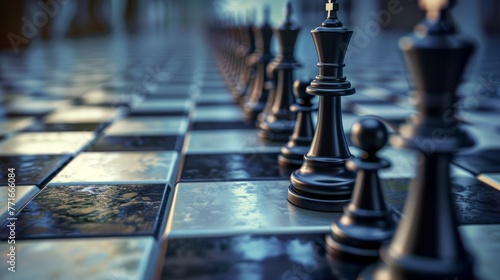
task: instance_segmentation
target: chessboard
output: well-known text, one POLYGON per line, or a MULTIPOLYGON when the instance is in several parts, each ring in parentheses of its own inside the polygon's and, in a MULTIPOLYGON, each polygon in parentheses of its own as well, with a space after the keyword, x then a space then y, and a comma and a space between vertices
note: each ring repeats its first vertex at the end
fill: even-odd
MULTIPOLYGON (((242 109, 234 100, 208 39, 195 32, 172 32, 163 37, 144 37, 131 39, 91 38, 61 43, 44 43, 13 56, 1 52, 0 109, 0 225, 0 279, 355 279, 362 267, 358 263, 332 261, 325 252, 325 237, 333 221, 341 216, 342 212, 322 212, 303 209, 286 201, 291 174, 276 163, 284 143, 263 141, 254 123, 246 120, 242 109)), ((477 147, 457 155, 452 164, 452 195, 460 231, 465 247, 473 255, 476 274, 483 279, 496 279, 500 273, 496 260, 500 251, 500 59, 497 49, 499 38, 482 39, 483 53, 476 57, 459 90, 461 101, 458 111, 463 127, 477 139, 477 147)), ((362 115, 376 115, 398 125, 416 111, 409 101, 409 85, 404 64, 397 47, 401 34, 388 32, 380 35, 361 55, 347 53, 345 73, 358 92, 342 98, 343 127, 353 156, 360 153, 350 140, 352 124, 362 115)), ((415 175, 416 157, 412 152, 387 145, 379 154, 393 165, 380 173, 386 204, 401 220, 410 181, 415 175)), ((317 58, 308 32, 302 32, 298 45, 298 59, 305 66, 298 73, 315 76, 317 58)))

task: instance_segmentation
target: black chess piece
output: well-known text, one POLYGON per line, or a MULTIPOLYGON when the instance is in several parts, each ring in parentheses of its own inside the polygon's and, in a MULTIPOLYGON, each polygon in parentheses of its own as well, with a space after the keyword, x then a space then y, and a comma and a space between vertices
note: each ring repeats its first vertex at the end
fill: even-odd
POLYGON ((233 91, 233 95, 234 101, 240 104, 243 103, 244 99, 248 92, 250 87, 253 83, 253 79, 255 72, 255 63, 252 63, 252 56, 255 56, 256 49, 254 31, 254 16, 250 16, 247 23, 241 26, 239 30, 242 42, 240 53, 241 58, 239 63, 238 78, 237 84, 233 91))
POLYGON ((312 143, 308 152, 304 157, 304 162, 300 169, 293 172, 291 176, 291 185, 288 191, 288 201, 297 206, 311 210, 324 211, 342 211, 343 206, 349 202, 354 185, 355 173, 346 169, 345 164, 351 157, 342 124, 341 97, 354 94, 355 90, 343 74, 344 60, 348 44, 352 35, 352 31, 346 29, 337 17, 338 4, 334 1, 327 3, 328 18, 321 25, 311 32, 315 43, 319 61, 319 74, 307 89, 308 94, 319 95, 319 108, 317 125, 312 143))
POLYGON ((259 123, 260 132, 259 137, 268 141, 287 142, 294 129, 296 114, 290 110, 290 106, 295 103, 293 92, 294 70, 300 66, 294 56, 296 40, 301 28, 291 21, 292 10, 292 5, 290 0, 286 5, 286 19, 280 28, 274 30, 275 35, 278 39, 280 48, 279 55, 273 63, 277 73, 277 78, 276 87, 273 94, 272 103, 268 112, 266 112, 265 119, 259 123))
POLYGON ((412 180, 402 219, 389 246, 382 246, 379 263, 364 270, 359 279, 474 279, 472 258, 464 248, 459 234, 451 196, 450 161, 456 150, 473 147, 474 140, 459 126, 455 114, 454 105, 457 101, 456 89, 468 61, 474 50, 474 44, 458 35, 450 11, 457 1, 420 1, 421 6, 427 9, 427 19, 416 27, 414 35, 405 37, 399 42, 404 53, 413 82, 412 94, 416 104, 417 114, 400 128, 400 135, 391 137, 391 143, 396 146, 407 148, 417 151, 420 157, 416 177, 412 180))
POLYGON ((326 235, 327 250, 330 254, 348 258, 355 257, 359 259, 372 260, 378 257, 379 248, 384 243, 388 242, 393 235, 395 224, 393 213, 387 209, 383 197, 378 170, 390 167, 390 163, 386 160, 378 157, 376 153, 386 145, 388 138, 388 131, 384 124, 376 118, 367 116, 361 118, 354 123, 352 130, 352 139, 354 144, 364 152, 360 157, 347 160, 347 166, 350 170, 357 171, 356 181, 351 201, 344 209, 344 213, 341 218, 332 224, 330 234, 326 235))
POLYGON ((278 58, 269 63, 266 69, 266 73, 268 80, 265 85, 265 86, 268 91, 268 96, 263 110, 257 117, 256 127, 259 128, 265 121, 271 110, 273 104, 276 91, 277 71, 276 67, 277 63, 276 63, 278 58))
POLYGON ((250 121, 255 121, 259 113, 263 111, 265 105, 269 94, 269 88, 267 85, 269 78, 266 71, 267 67, 274 57, 271 51, 271 45, 273 33, 272 28, 269 22, 269 12, 270 14, 269 6, 266 6, 264 12, 264 23, 262 26, 254 28, 254 32, 256 49, 255 77, 247 100, 244 106, 245 118, 250 121))
POLYGON ((291 110, 297 113, 297 116, 294 131, 288 143, 281 148, 281 153, 278 157, 278 162, 280 166, 287 168, 298 168, 302 165, 304 156, 308 152, 314 133, 314 126, 312 118, 312 112, 317 110, 317 106, 312 104, 311 99, 315 96, 307 94, 306 89, 310 84, 311 79, 307 77, 302 77, 304 78, 294 81, 294 93, 297 102, 291 106, 291 110))

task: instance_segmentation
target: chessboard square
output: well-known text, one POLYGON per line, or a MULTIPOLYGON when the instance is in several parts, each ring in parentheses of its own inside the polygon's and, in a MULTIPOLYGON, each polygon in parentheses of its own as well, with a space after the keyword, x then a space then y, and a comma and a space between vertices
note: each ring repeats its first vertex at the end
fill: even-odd
POLYGON ((365 104, 356 104, 354 107, 354 112, 359 115, 373 115, 381 117, 390 121, 401 122, 408 118, 410 116, 416 112, 411 109, 395 105, 389 103, 383 104, 369 104, 363 103, 365 104))
POLYGON ((455 157, 454 162, 455 164, 472 173, 476 175, 487 173, 500 173, 500 149, 496 148, 492 149, 481 150, 463 154, 459 154, 459 155, 455 157))
POLYGON ((133 101, 133 97, 130 95, 122 94, 107 90, 103 89, 97 89, 86 93, 80 98, 82 102, 86 105, 110 104, 125 104, 133 101))
POLYGON ((178 153, 174 151, 167 151, 163 152, 85 152, 81 153, 66 166, 54 179, 49 182, 50 186, 59 185, 86 184, 104 184, 108 183, 119 184, 140 184, 167 183, 173 186, 178 166, 178 153))
POLYGON ((163 151, 174 150, 179 151, 182 149, 183 141, 183 137, 176 135, 169 135, 167 136, 108 136, 98 140, 93 146, 88 149, 88 151, 163 151))
POLYGON ((227 121, 244 121, 243 113, 241 108, 235 105, 229 106, 210 106, 197 108, 194 115, 194 121, 218 121, 222 122, 227 121))
POLYGON ((27 117, 18 117, 16 118, 12 118, 0 119, 0 134, 6 134, 17 131, 22 130, 30 126, 33 122, 33 118, 27 117))
MULTIPOLYGON (((454 201, 456 218, 459 224, 500 224, 500 212, 498 212, 500 205, 500 191, 480 182, 474 178, 452 177, 452 190, 454 201)), ((382 180, 382 185, 384 192, 385 202, 399 215, 404 215, 403 211, 411 181, 410 179, 396 178, 386 178, 382 180)))
MULTIPOLYGON (((165 183, 160 185, 75 185, 46 187, 15 217, 23 223, 18 223, 16 227, 16 238, 22 239, 91 236, 153 235, 157 235, 159 225, 161 221, 161 215, 168 199, 168 194, 165 183)), ((8 229, 1 229, 0 234, 3 239, 8 235, 8 229)))
POLYGON ((63 108, 49 115, 45 119, 45 123, 95 123, 110 122, 122 113, 122 111, 118 109, 112 108, 107 108, 91 106, 80 106, 76 107, 69 107, 63 108))
MULTIPOLYGON (((474 150, 500 150, 500 130, 488 129, 488 125, 480 124, 476 124, 474 125, 463 125, 462 128, 475 138, 475 143, 474 150)), ((494 153, 494 157, 498 159, 498 153, 494 153)), ((487 154, 489 153, 484 153, 487 154)))
POLYGON ((291 171, 281 168, 277 163, 277 159, 278 153, 231 153, 226 154, 186 154, 181 176, 181 181, 207 181, 254 180, 289 178, 291 171))
POLYGON ((162 279, 182 279, 186 280, 209 279, 355 279, 360 270, 367 264, 350 262, 347 266, 342 262, 341 278, 333 277, 332 270, 337 271, 327 259, 325 247, 325 232, 311 234, 275 234, 265 235, 243 234, 238 236, 196 237, 176 238, 168 240, 168 248, 162 270, 162 279))
POLYGON ((49 113, 57 109, 57 108, 66 107, 70 106, 70 101, 66 100, 40 100, 32 98, 26 97, 17 98, 12 102, 8 104, 7 110, 9 113, 29 115, 36 115, 34 116, 43 115, 49 113))
POLYGON ((187 149, 187 153, 240 153, 247 152, 245 153, 268 152, 279 152, 283 143, 274 143, 266 142, 260 139, 256 130, 225 130, 221 131, 193 131, 189 136, 189 144, 187 149))
POLYGON ((150 135, 172 135, 185 134, 188 126, 188 119, 183 117, 128 117, 115 122, 105 130, 104 134, 108 136, 127 136, 150 135))
MULTIPOLYGON (((34 279, 43 280, 66 279, 146 279, 149 273, 147 269, 156 241, 153 237, 143 236, 136 237, 98 238, 88 238, 16 241, 16 254, 23 256, 21 261, 16 262, 16 274, 2 268, 0 275, 1 279, 17 280, 34 279)), ((0 253, 4 256, 8 254, 10 245, 5 242, 0 244, 0 253)))
POLYGON ((491 125, 495 126, 500 127, 500 123, 498 122, 492 122, 492 120, 494 120, 498 118, 498 111, 490 112, 473 111, 469 111, 461 110, 458 115, 457 118, 463 122, 469 124, 476 124, 491 125))
POLYGON ((31 185, 29 186, 18 186, 12 187, 4 186, 0 186, 0 199, 1 197, 0 206, 0 221, 6 221, 7 218, 11 218, 20 211, 23 206, 32 198, 36 195, 39 190, 36 186, 31 185))
POLYGON ((158 99, 160 100, 154 99, 150 100, 148 99, 144 101, 133 106, 132 111, 136 113, 141 112, 149 113, 156 112, 172 112, 189 111, 191 106, 191 102, 186 100, 172 100, 168 99, 166 100, 158 99))
POLYGON ((223 93, 206 94, 202 94, 197 101, 197 105, 200 106, 207 106, 226 105, 230 105, 234 104, 233 98, 231 96, 229 92, 221 92, 223 93))
POLYGON ((104 125, 103 123, 37 123, 29 127, 22 132, 62 132, 73 131, 96 132, 100 130, 104 125))
MULTIPOLYGON (((25 185, 36 185, 41 186, 44 182, 64 165, 71 157, 64 155, 40 155, 36 156, 0 156, 0 169, 6 171, 10 168, 15 168, 16 186, 25 185)), ((0 185, 8 185, 8 172, 0 172, 0 185)))
POLYGON ((8 139, 0 143, 0 155, 40 155, 63 154, 75 154, 80 151, 95 138, 95 134, 92 132, 30 132, 26 133, 19 133, 8 139))
POLYGON ((241 130, 246 129, 255 130, 256 126, 255 123, 251 122, 241 121, 227 121, 223 122, 217 121, 195 121, 192 125, 191 130, 195 131, 196 130, 241 130))
POLYGON ((179 183, 175 189, 172 212, 169 223, 169 237, 187 236, 228 235, 249 231, 262 233, 277 232, 308 232, 327 231, 332 220, 340 216, 340 213, 330 213, 306 210, 290 204, 286 199, 288 187, 290 183, 288 179, 281 181, 264 181, 214 182, 179 183))

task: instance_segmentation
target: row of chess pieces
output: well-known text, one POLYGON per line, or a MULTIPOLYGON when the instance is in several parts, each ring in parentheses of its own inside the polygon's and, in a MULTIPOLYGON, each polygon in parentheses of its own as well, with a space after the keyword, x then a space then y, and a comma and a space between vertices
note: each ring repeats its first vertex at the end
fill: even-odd
POLYGON ((331 231, 326 237, 326 249, 332 259, 353 259, 366 264, 358 279, 474 279, 472 258, 464 248, 458 231, 452 203, 449 163, 455 151, 475 145, 473 139, 458 126, 454 116, 448 115, 457 99, 455 91, 468 61, 474 50, 474 45, 457 33, 450 10, 457 2, 451 0, 421 1, 421 6, 426 8, 429 16, 415 28, 416 35, 405 37, 402 46, 413 81, 413 92, 418 113, 399 129, 399 133, 391 136, 391 145, 416 151, 420 158, 415 177, 412 181, 402 220, 397 224, 391 211, 385 205, 378 170, 391 166, 389 162, 377 156, 377 152, 385 146, 389 137, 385 122, 376 117, 361 117, 352 128, 352 141, 364 152, 357 159, 351 156, 342 126, 341 98, 348 98, 356 91, 343 74, 345 52, 352 34, 338 19, 339 3, 330 0, 326 5, 327 19, 311 33, 318 53, 320 71, 314 80, 294 80, 294 71, 299 65, 294 56, 294 47, 300 27, 291 20, 292 6, 287 1, 285 20, 279 27, 273 29, 266 19, 261 26, 222 24, 213 27, 211 36, 220 69, 235 101, 242 106, 247 120, 256 123, 261 138, 268 141, 283 142, 284 146, 278 158, 279 164, 292 170, 288 192, 288 201, 296 206, 315 211, 343 211, 343 217, 332 223, 331 231), (270 47, 273 36, 278 40, 279 54, 274 58, 270 47), (311 114, 315 110, 319 110, 317 125, 313 126, 311 114), (312 105, 311 98, 319 95, 319 106, 312 105), (436 140, 435 134, 438 130, 446 136, 436 140), (431 149, 422 148, 422 143, 430 143, 431 149))

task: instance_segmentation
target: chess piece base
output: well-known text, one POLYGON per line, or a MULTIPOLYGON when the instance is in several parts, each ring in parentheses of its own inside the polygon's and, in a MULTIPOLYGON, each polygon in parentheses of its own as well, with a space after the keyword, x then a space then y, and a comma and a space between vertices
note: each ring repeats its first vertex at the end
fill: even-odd
POLYGON ((342 199, 334 200, 318 199, 305 196, 296 192, 291 184, 288 190, 288 194, 287 198, 289 202, 299 207, 310 210, 326 212, 341 212, 344 206, 348 204, 351 201, 348 199, 342 199))

